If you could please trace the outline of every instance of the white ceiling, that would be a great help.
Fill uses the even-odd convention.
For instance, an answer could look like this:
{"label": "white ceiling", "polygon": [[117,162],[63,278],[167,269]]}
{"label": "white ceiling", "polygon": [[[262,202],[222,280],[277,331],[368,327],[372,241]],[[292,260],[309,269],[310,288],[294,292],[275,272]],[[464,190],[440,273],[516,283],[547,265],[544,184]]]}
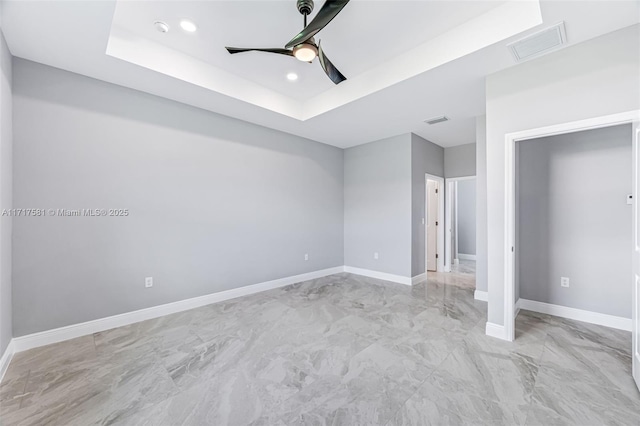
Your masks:
{"label": "white ceiling", "polygon": [[[312,64],[301,62],[291,57],[261,53],[230,55],[224,46],[281,48],[303,28],[303,18],[297,10],[295,1],[179,1],[118,1],[112,24],[138,36],[202,60],[219,68],[295,99],[304,101],[332,88],[334,84],[326,77],[317,60]],[[421,44],[451,29],[504,3],[493,1],[452,1],[446,2],[422,1],[352,1],[318,36],[328,57],[348,78],[352,78]],[[187,33],[178,28],[181,18],[188,18],[198,24],[197,33]],[[159,33],[152,24],[156,19],[165,22],[172,28],[166,33]],[[288,72],[296,72],[300,79],[292,84],[285,77]],[[310,20],[323,4],[318,1]]]}
{"label": "white ceiling", "polygon": [[[158,1],[4,1],[2,5],[2,28],[11,52],[16,56],[97,78],[336,146],[347,147],[411,131],[445,147],[475,142],[474,116],[484,114],[484,76],[515,64],[505,44],[546,26],[565,20],[569,44],[574,44],[639,22],[640,5],[637,1],[581,2],[571,1],[515,2],[353,1],[319,35],[331,60],[350,79],[335,87],[316,64],[306,64],[289,57],[255,53],[227,55],[223,45],[279,47],[300,30],[302,21],[293,1],[210,1],[188,2]],[[181,17],[191,18],[200,27],[195,34],[184,34],[176,24]],[[422,123],[424,119],[445,114],[452,120],[432,127]],[[151,24],[160,18],[172,27],[168,34],[157,33]],[[283,77],[290,71],[297,71],[301,78],[292,84]]]}
{"label": "white ceiling", "polygon": [[[227,68],[237,62],[236,56],[222,54],[214,64],[204,60],[190,52],[170,47],[165,43],[166,36],[159,42],[135,32],[129,27],[138,27],[130,22],[129,2],[117,1],[106,53],[111,56],[199,86],[210,91],[232,97],[301,121],[305,121],[430,70],[540,24],[542,19],[538,3],[534,1],[493,3],[476,2],[486,7],[478,8],[475,3],[471,9],[478,13],[475,17],[466,11],[464,2],[383,2],[386,6],[417,5],[428,4],[433,10],[442,9],[449,19],[441,18],[440,21],[452,21],[449,25],[424,19],[427,28],[437,27],[441,32],[431,32],[432,37],[421,43],[413,43],[413,34],[404,32],[404,21],[390,21],[388,31],[380,33],[381,39],[390,39],[393,46],[409,46],[405,51],[388,60],[373,63],[338,86],[332,86],[320,72],[316,81],[307,83],[318,93],[314,96],[297,99],[253,81],[265,73],[264,79],[271,82],[282,81],[282,70],[253,65],[249,69],[250,80]],[[365,1],[353,1],[347,7],[367,6],[358,16],[375,16],[377,2]],[[253,5],[269,5],[275,3],[259,2],[224,2],[223,4],[236,12],[248,5],[245,17]],[[180,37],[184,45],[194,45],[194,50],[211,50],[212,42],[204,42],[203,49],[195,49],[196,35],[191,33],[192,39]],[[221,2],[199,2],[194,7],[201,15],[210,12],[211,4],[217,5]],[[358,59],[365,61],[366,55],[355,54],[355,59],[347,53],[342,61],[348,65],[359,65]],[[144,11],[149,23],[155,11],[166,3],[155,3],[153,10]],[[264,20],[260,15],[251,19],[251,26],[260,26]],[[452,18],[461,13],[467,19],[461,23]],[[312,71],[319,72],[317,65],[301,64]],[[172,25],[181,18],[176,12],[170,12],[177,15],[168,22]],[[355,23],[363,27],[367,23],[354,18]],[[288,64],[295,63],[295,59],[285,57]],[[369,28],[369,34],[376,34],[375,28]],[[261,15],[270,16],[267,8]],[[183,10],[184,6],[180,3],[176,8]],[[274,4],[290,4],[290,1]],[[287,92],[293,92],[288,85]]]}

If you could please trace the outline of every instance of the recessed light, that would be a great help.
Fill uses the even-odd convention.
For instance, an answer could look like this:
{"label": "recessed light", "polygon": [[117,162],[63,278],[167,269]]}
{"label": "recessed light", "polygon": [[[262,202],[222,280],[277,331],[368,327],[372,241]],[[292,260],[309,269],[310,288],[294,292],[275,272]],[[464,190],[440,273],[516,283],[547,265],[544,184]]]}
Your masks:
{"label": "recessed light", "polygon": [[197,28],[196,24],[189,20],[185,19],[184,19],[180,21],[180,25],[183,30],[187,32],[194,32],[198,29]]}
{"label": "recessed light", "polygon": [[296,73],[290,72],[292,73],[288,73],[287,76],[286,76],[289,81],[294,81],[298,79],[298,75]]}
{"label": "recessed light", "polygon": [[166,33],[169,31],[169,26],[165,22],[159,21],[154,22],[154,24],[155,27],[159,32]]}

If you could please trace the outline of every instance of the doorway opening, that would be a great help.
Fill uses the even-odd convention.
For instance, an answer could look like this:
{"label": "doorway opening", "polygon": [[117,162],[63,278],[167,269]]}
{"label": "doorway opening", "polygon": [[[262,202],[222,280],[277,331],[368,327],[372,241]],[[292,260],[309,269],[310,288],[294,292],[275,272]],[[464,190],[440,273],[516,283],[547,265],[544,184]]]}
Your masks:
{"label": "doorway opening", "polygon": [[444,178],[427,174],[425,176],[425,219],[425,272],[443,272],[445,268],[444,255],[444,198],[443,194],[444,184]]}
{"label": "doorway opening", "polygon": [[[640,365],[638,309],[640,305],[640,259],[638,197],[640,159],[638,148],[640,141],[640,110],[508,134],[505,139],[506,145],[504,271],[504,330],[487,322],[487,334],[512,341],[515,337],[515,319],[521,309],[632,331],[632,370],[636,383],[640,381]],[[541,159],[522,158],[525,144],[535,144],[543,139],[552,140],[550,153],[537,153]],[[588,134],[582,148],[568,144],[572,139]],[[606,133],[620,131],[626,134],[622,143],[614,142],[617,136]],[[523,173],[538,177],[537,181],[524,184]],[[611,144],[598,145],[598,130],[600,139],[611,140]],[[610,274],[619,272],[623,275],[611,280]],[[536,247],[542,241],[542,248]]]}
{"label": "doorway opening", "polygon": [[462,274],[475,275],[476,249],[476,180],[474,175],[466,177],[450,178],[446,180],[447,189],[446,194],[446,207],[447,239],[445,259],[446,271]]}
{"label": "doorway opening", "polygon": [[527,140],[516,143],[515,206],[515,306],[538,312],[552,306],[558,316],[563,316],[562,309],[567,308],[589,312],[595,322],[602,315],[601,325],[630,329],[631,307],[628,302],[631,297],[631,289],[627,282],[631,264],[630,252],[632,229],[631,217],[632,209],[626,197],[631,194],[632,178],[631,156],[632,150],[630,123],[622,125]]}

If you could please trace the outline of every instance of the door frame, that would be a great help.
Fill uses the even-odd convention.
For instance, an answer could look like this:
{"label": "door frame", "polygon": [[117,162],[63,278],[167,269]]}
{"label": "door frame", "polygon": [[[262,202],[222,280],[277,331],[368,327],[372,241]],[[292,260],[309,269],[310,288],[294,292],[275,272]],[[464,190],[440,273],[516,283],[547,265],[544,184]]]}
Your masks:
{"label": "door frame", "polygon": [[443,272],[445,269],[444,242],[444,231],[446,224],[446,219],[444,215],[444,198],[445,178],[438,176],[429,174],[425,174],[425,186],[424,221],[424,237],[425,255],[424,259],[425,265],[425,273],[427,273],[428,246],[427,229],[428,199],[428,192],[427,181],[432,180],[438,183],[438,218],[436,251],[438,255],[436,263],[436,272]]}
{"label": "door frame", "polygon": [[[559,124],[550,126],[509,133],[505,134],[505,195],[504,248],[504,336],[504,340],[513,341],[515,337],[515,320],[516,316],[514,296],[515,292],[515,251],[516,247],[515,236],[516,232],[515,225],[515,203],[516,199],[515,188],[516,167],[515,162],[515,144],[520,141],[602,128],[625,124],[634,123],[640,121],[640,109],[626,112]],[[634,164],[633,174],[638,173]],[[491,298],[489,294],[489,303],[491,303]]]}
{"label": "door frame", "polygon": [[[452,192],[453,184],[460,181],[476,179],[478,177],[474,175],[472,176],[466,176],[450,178],[445,179],[446,190],[445,197],[446,202],[445,213],[446,237],[445,244],[445,266],[444,268],[445,272],[451,272],[453,261],[453,255],[451,243],[446,243],[446,241],[452,241],[452,230],[450,220],[457,222],[457,202],[456,205],[456,212],[452,211],[452,203],[453,199]],[[456,238],[459,236],[456,232]],[[453,216],[455,212],[455,219]],[[456,230],[457,232],[457,225]]]}
{"label": "door frame", "polygon": [[634,122],[632,149],[632,160],[634,166],[632,172],[633,179],[632,190],[632,205],[633,209],[632,216],[633,225],[632,250],[632,281],[633,285],[632,298],[632,325],[631,329],[632,335],[632,376],[640,392],[640,206],[638,202],[640,196],[640,120]]}

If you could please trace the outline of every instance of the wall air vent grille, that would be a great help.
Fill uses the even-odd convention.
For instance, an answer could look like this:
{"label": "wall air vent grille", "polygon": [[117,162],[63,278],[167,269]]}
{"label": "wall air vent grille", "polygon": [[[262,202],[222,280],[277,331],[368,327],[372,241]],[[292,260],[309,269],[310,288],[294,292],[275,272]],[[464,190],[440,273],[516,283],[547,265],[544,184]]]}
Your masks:
{"label": "wall air vent grille", "polygon": [[516,61],[521,61],[543,55],[559,49],[567,42],[564,22],[560,23],[528,36],[522,39],[509,44],[508,47]]}
{"label": "wall air vent grille", "polygon": [[447,121],[449,120],[449,118],[445,116],[438,116],[440,117],[436,117],[429,119],[425,120],[425,123],[431,125]]}

